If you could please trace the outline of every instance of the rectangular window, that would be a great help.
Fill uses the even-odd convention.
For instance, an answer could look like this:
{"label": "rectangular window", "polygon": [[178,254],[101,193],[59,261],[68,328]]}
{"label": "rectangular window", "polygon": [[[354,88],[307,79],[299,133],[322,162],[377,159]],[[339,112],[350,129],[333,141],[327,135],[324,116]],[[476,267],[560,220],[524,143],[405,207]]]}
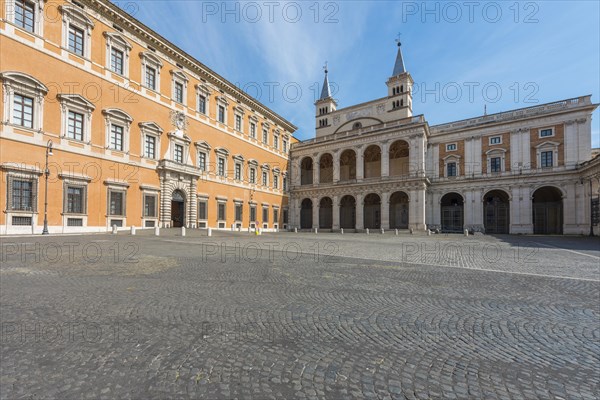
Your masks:
{"label": "rectangular window", "polygon": [[283,190],[284,192],[287,191],[287,177],[284,176],[283,181]]}
{"label": "rectangular window", "polygon": [[552,167],[553,165],[553,151],[543,151],[545,152],[541,152],[541,167],[544,168]]}
{"label": "rectangular window", "polygon": [[70,51],[82,57],[84,56],[84,31],[70,24],[69,29],[69,35],[68,46]]}
{"label": "rectangular window", "polygon": [[494,157],[490,159],[490,169],[492,173],[496,173],[501,172],[501,158],[499,157]]}
{"label": "rectangular window", "polygon": [[455,162],[451,162],[447,164],[447,176],[450,177],[454,177],[457,175],[456,164]]}
{"label": "rectangular window", "polygon": [[123,151],[124,148],[123,143],[123,136],[124,128],[121,126],[112,124],[111,126],[110,143],[110,147],[115,150],[122,151]]}
{"label": "rectangular window", "polygon": [[221,105],[219,105],[218,110],[218,121],[222,123],[225,123],[225,107]]}
{"label": "rectangular window", "polygon": [[67,195],[66,208],[65,212],[72,214],[81,214],[85,213],[85,188],[78,186],[67,186]]}
{"label": "rectangular window", "polygon": [[17,216],[13,216],[12,219],[12,225],[15,226],[31,226],[33,221],[32,217]]}
{"label": "rectangular window", "polygon": [[279,211],[278,209],[274,209],[273,212],[273,223],[278,223],[279,219]]}
{"label": "rectangular window", "polygon": [[453,151],[457,149],[457,147],[456,143],[451,143],[453,144],[447,144],[446,146],[446,150],[449,151]]}
{"label": "rectangular window", "polygon": [[35,20],[35,5],[29,1],[19,0],[15,0],[15,24],[20,27],[30,32],[34,32]]}
{"label": "rectangular window", "polygon": [[33,128],[33,99],[19,94],[14,94],[13,119],[13,124],[21,126],[28,128]]}
{"label": "rectangular window", "polygon": [[13,179],[12,182],[12,195],[11,210],[24,211],[33,211],[34,204],[33,203],[34,196],[35,194],[33,190],[34,185],[32,180],[25,180]]}
{"label": "rectangular window", "polygon": [[184,88],[182,83],[178,82],[175,82],[174,91],[175,101],[179,103],[183,103],[183,92]]}
{"label": "rectangular window", "polygon": [[273,139],[273,146],[277,151],[279,147],[279,138],[278,136],[274,136]]}
{"label": "rectangular window", "polygon": [[235,166],[235,180],[241,180],[241,171],[242,167],[241,164],[236,163]]}
{"label": "rectangular window", "polygon": [[114,216],[125,216],[125,193],[121,191],[114,191],[110,190],[109,193],[109,215]]}
{"label": "rectangular window", "polygon": [[226,176],[225,175],[225,159],[220,157],[219,156],[218,163],[218,175],[222,177]]}
{"label": "rectangular window", "polygon": [[124,73],[124,57],[123,52],[113,47],[112,49],[111,47],[111,70],[116,73],[123,75]]}
{"label": "rectangular window", "polygon": [[256,138],[256,124],[251,122],[250,125],[250,135],[252,138]]}
{"label": "rectangular window", "polygon": [[242,129],[242,117],[239,115],[235,115],[235,128],[237,131],[241,131]]}
{"label": "rectangular window", "polygon": [[242,204],[236,204],[235,207],[235,220],[238,221],[242,221],[243,215],[243,208]]}
{"label": "rectangular window", "polygon": [[268,207],[263,207],[262,212],[262,222],[264,223],[268,223],[269,219],[269,211]]}
{"label": "rectangular window", "polygon": [[218,220],[220,221],[224,221],[226,218],[226,204],[224,203],[218,203]]}
{"label": "rectangular window", "polygon": [[146,74],[145,78],[146,82],[145,83],[147,88],[154,90],[156,90],[156,70],[150,66],[146,66]]}
{"label": "rectangular window", "polygon": [[262,174],[262,184],[263,186],[267,186],[268,184],[268,175],[266,171],[265,170]]}
{"label": "rectangular window", "polygon": [[206,220],[207,218],[207,202],[205,201],[199,201],[198,206],[198,219],[202,220]]}
{"label": "rectangular window", "polygon": [[198,166],[201,171],[206,171],[206,153],[198,153]]}
{"label": "rectangular window", "polygon": [[283,152],[286,153],[287,153],[288,144],[287,140],[283,140]]}
{"label": "rectangular window", "polygon": [[546,137],[553,136],[553,129],[549,128],[550,129],[544,129],[540,130],[540,137]]}
{"label": "rectangular window", "polygon": [[256,222],[256,206],[252,205],[250,207],[250,222]]}
{"label": "rectangular window", "polygon": [[500,144],[502,143],[501,136],[495,136],[490,138],[490,145]]}
{"label": "rectangular window", "polygon": [[156,137],[150,135],[146,135],[145,138],[145,157],[155,159],[156,157]]}
{"label": "rectangular window", "polygon": [[273,187],[274,189],[278,189],[278,183],[279,177],[276,175],[274,175],[273,178]]}
{"label": "rectangular window", "polygon": [[68,130],[67,134],[68,138],[81,141],[83,140],[83,121],[84,117],[83,114],[78,113],[70,111],[68,113]]}
{"label": "rectangular window", "polygon": [[174,161],[178,163],[183,163],[183,146],[181,145],[175,144],[174,151]]}
{"label": "rectangular window", "polygon": [[144,217],[155,217],[157,216],[156,207],[157,203],[155,195],[144,195]]}
{"label": "rectangular window", "polygon": [[198,111],[203,114],[206,114],[206,97],[202,95],[199,95],[198,98]]}
{"label": "rectangular window", "polygon": [[268,132],[267,130],[263,130],[263,134],[262,141],[264,144],[268,144]]}
{"label": "rectangular window", "polygon": [[251,170],[250,168],[250,183],[255,184],[256,182],[256,169],[252,168]]}

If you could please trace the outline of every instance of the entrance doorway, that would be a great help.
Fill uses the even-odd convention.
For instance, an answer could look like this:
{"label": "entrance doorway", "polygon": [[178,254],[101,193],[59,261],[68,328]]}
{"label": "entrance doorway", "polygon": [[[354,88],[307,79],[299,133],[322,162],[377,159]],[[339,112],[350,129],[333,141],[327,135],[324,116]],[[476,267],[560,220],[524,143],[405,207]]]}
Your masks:
{"label": "entrance doorway", "polygon": [[364,202],[364,228],[373,229],[379,229],[381,226],[381,200],[378,194],[371,193],[365,197]]}
{"label": "entrance doorway", "polygon": [[172,195],[171,206],[171,226],[176,228],[181,227],[185,225],[185,198],[183,193],[179,190],[175,190]]}
{"label": "entrance doorway", "polygon": [[562,234],[563,217],[562,202],[562,194],[558,188],[546,186],[538,189],[534,192],[533,199],[533,222],[535,234]]}
{"label": "entrance doorway", "polygon": [[390,198],[389,205],[389,213],[390,229],[408,229],[409,221],[409,204],[408,195],[403,192],[394,192]]}
{"label": "entrance doorway", "polygon": [[485,195],[484,200],[484,225],[486,233],[495,234],[509,234],[509,218],[510,212],[509,197],[507,193],[501,190],[492,190]]}
{"label": "entrance doorway", "polygon": [[457,193],[448,193],[441,198],[441,224],[442,232],[462,232],[464,223],[463,216],[463,199],[461,195]]}

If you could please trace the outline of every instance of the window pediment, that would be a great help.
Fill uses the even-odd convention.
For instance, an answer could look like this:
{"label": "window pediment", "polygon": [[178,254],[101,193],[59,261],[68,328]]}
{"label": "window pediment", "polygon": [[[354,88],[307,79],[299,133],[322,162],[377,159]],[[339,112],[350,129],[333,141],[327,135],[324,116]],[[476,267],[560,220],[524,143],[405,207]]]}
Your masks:
{"label": "window pediment", "polygon": [[248,164],[254,166],[258,166],[258,161],[254,159],[249,159],[248,162]]}
{"label": "window pediment", "polygon": [[20,88],[24,87],[32,91],[37,91],[42,92],[45,96],[49,90],[42,82],[31,76],[26,74],[14,71],[8,71],[6,72],[0,73],[0,77],[5,83],[12,84]]}
{"label": "window pediment", "polygon": [[197,141],[196,143],[195,141],[195,146],[199,149],[205,151],[210,151],[211,147],[209,143],[205,141]]}
{"label": "window pediment", "polygon": [[243,155],[239,154],[236,155],[232,158],[237,161],[243,162],[244,160],[244,159]]}
{"label": "window pediment", "polygon": [[484,154],[490,155],[496,153],[503,153],[503,154],[507,152],[507,150],[502,148],[494,148],[489,150]]}
{"label": "window pediment", "polygon": [[140,58],[148,63],[152,64],[158,67],[158,68],[162,68],[163,64],[159,57],[152,53],[153,52],[146,51],[144,52],[140,52],[139,54]]}
{"label": "window pediment", "polygon": [[105,31],[106,32],[103,32],[104,37],[106,38],[109,45],[115,45],[123,48],[127,50],[127,51],[131,50],[132,47],[130,43],[126,40],[124,36],[118,33]]}
{"label": "window pediment", "polygon": [[174,70],[174,69],[170,71],[170,72],[173,77],[173,78],[182,80],[183,81],[187,83],[189,79],[185,73],[180,70]]}
{"label": "window pediment", "polygon": [[210,96],[210,92],[211,92],[210,88],[204,84],[197,84],[195,86],[197,93],[201,94],[207,97]]}
{"label": "window pediment", "polygon": [[216,149],[215,147],[215,153],[219,154],[217,155],[228,156],[229,154],[229,150],[225,148],[221,147],[217,147]]}
{"label": "window pediment", "polygon": [[264,164],[260,167],[264,170],[268,170],[266,171],[270,170],[270,165],[265,163],[266,164]]}
{"label": "window pediment", "polygon": [[87,15],[83,10],[76,6],[68,4],[60,5],[58,9],[62,12],[64,17],[69,17],[75,22],[85,26],[93,29],[95,24]]}
{"label": "window pediment", "polygon": [[548,142],[544,142],[534,147],[538,149],[548,147],[556,147],[560,145],[561,144],[557,142],[547,141]]}
{"label": "window pediment", "polygon": [[447,162],[450,161],[457,161],[462,157],[460,156],[455,154],[451,154],[444,157],[443,160]]}
{"label": "window pediment", "polygon": [[124,111],[119,109],[114,108],[110,108],[108,109],[104,109],[102,112],[106,117],[113,118],[120,121],[125,122],[129,124],[133,121],[133,118],[128,114]]}
{"label": "window pediment", "polygon": [[61,103],[74,104],[80,108],[84,109],[88,112],[93,112],[95,109],[95,105],[88,100],[84,97],[80,95],[76,94],[58,94],[57,97]]}
{"label": "window pediment", "polygon": [[140,122],[138,125],[143,132],[154,133],[152,134],[160,135],[163,133],[163,129],[156,123],[152,121],[148,121],[150,122]]}

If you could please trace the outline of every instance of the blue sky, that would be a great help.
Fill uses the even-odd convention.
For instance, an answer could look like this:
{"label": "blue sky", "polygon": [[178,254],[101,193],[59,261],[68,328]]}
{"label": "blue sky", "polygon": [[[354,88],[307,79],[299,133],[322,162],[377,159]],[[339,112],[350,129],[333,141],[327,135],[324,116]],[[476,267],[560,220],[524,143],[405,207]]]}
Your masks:
{"label": "blue sky", "polygon": [[[415,82],[413,113],[424,114],[431,125],[482,115],[486,103],[488,114],[590,94],[595,103],[600,102],[600,4],[596,1],[554,1],[532,2],[500,1],[481,2],[363,1],[308,1],[290,2],[268,1],[245,2],[151,0],[124,3],[134,16],[299,127],[295,136],[302,140],[314,137],[314,101],[323,80],[323,64],[327,61],[339,108],[386,96],[385,82],[392,72],[396,51],[395,39],[400,35],[405,63]],[[600,116],[598,110],[593,114],[592,133],[593,147],[600,147]]]}

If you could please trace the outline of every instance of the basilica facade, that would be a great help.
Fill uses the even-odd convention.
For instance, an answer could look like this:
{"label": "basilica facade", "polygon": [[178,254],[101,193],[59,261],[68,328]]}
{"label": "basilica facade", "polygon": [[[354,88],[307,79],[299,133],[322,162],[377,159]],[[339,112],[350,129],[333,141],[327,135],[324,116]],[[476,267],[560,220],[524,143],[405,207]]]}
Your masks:
{"label": "basilica facade", "polygon": [[591,114],[597,107],[588,95],[434,126],[429,125],[424,115],[413,115],[412,102],[413,79],[406,69],[399,44],[392,75],[387,81],[387,96],[375,100],[340,109],[330,90],[327,70],[320,98],[316,103],[316,138],[293,144],[291,156],[291,227],[303,230],[348,230],[353,231],[403,229],[418,231],[460,232],[465,231],[504,234],[589,234],[598,231],[597,221],[600,171],[600,158],[591,148]]}

